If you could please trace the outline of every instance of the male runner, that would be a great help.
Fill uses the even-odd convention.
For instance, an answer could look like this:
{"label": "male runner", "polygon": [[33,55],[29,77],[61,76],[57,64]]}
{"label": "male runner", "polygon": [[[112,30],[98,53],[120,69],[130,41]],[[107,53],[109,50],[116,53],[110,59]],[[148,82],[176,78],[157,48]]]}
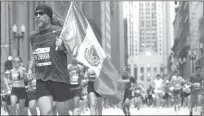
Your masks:
{"label": "male runner", "polygon": [[163,97],[164,93],[164,82],[159,73],[158,75],[157,73],[156,78],[157,79],[155,79],[153,84],[155,89],[154,88],[154,92],[156,97],[156,105],[158,110],[158,112],[161,104],[162,95]]}
{"label": "male runner", "polygon": [[[63,51],[65,51],[65,48],[63,44],[61,39],[58,38],[61,32],[61,28],[56,26],[52,26],[51,22],[53,14],[52,8],[48,5],[43,3],[44,4],[40,4],[36,7],[35,14],[35,19],[37,27],[37,29],[31,34],[29,38],[32,46],[33,54],[33,58],[30,63],[28,71],[28,75],[31,75],[33,66],[35,65],[35,74],[37,79],[36,86],[36,95],[41,115],[52,115],[53,113],[53,101],[56,101],[56,105],[57,111],[59,115],[68,115],[68,107],[69,99],[71,99],[70,84],[69,85],[70,80],[67,68],[67,54]],[[56,51],[55,49],[56,47],[60,48]]]}
{"label": "male runner", "polygon": [[124,98],[122,104],[122,108],[125,115],[130,115],[130,101],[132,97],[132,92],[133,86],[135,83],[135,79],[133,77],[129,76],[128,72],[125,70],[123,70],[122,79],[123,80],[118,80],[118,82],[125,83],[125,87]]}
{"label": "male runner", "polygon": [[[80,86],[83,78],[84,78],[84,68],[80,65],[79,65],[77,60],[75,59],[73,59],[71,64],[68,65],[68,69],[70,80],[71,89],[72,88],[76,88]],[[81,94],[82,90],[80,89],[74,89],[76,90],[72,90],[72,102],[71,102],[73,106],[73,113],[74,115],[78,115],[80,114],[79,107],[79,103],[81,96]]]}
{"label": "male runner", "polygon": [[175,75],[173,76],[172,77],[170,81],[170,90],[174,91],[173,92],[174,105],[174,109],[175,111],[179,111],[181,106],[181,93],[180,95],[181,91],[181,90],[183,86],[186,82],[180,75],[179,77],[179,71],[177,71],[179,70],[175,71]]}
{"label": "male runner", "polygon": [[95,91],[94,86],[94,81],[96,78],[97,77],[95,71],[90,68],[88,68],[85,74],[85,78],[87,78],[89,82],[88,81],[87,91],[89,99],[90,111],[90,115],[102,115],[102,109],[103,111],[102,102],[102,96]]}
{"label": "male runner", "polygon": [[138,81],[137,84],[135,88],[134,89],[134,101],[133,99],[135,107],[136,108],[139,110],[141,108],[142,104],[142,87],[140,83]]}
{"label": "male runner", "polygon": [[194,107],[197,105],[201,106],[203,104],[199,104],[201,103],[202,91],[203,77],[201,75],[201,67],[197,66],[199,67],[196,67],[196,74],[192,74],[190,77],[190,82],[192,86],[190,87],[192,87],[191,90],[191,103],[190,114],[191,116],[193,112],[192,112]]}
{"label": "male runner", "polygon": [[154,90],[152,86],[150,85],[147,91],[148,99],[148,106],[151,106],[153,103],[153,96],[152,96],[154,92]]}

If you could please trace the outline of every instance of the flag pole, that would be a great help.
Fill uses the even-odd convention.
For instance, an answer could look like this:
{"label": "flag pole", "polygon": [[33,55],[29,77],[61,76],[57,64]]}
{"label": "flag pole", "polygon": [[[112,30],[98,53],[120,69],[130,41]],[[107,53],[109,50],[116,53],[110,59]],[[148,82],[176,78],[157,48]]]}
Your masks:
{"label": "flag pole", "polygon": [[[62,31],[64,27],[67,23],[67,19],[69,15],[70,11],[74,1],[71,1],[71,3],[69,7],[68,12],[63,25],[62,29]],[[59,48],[57,45],[55,49],[57,52]],[[62,34],[60,34],[59,39],[62,37]]]}

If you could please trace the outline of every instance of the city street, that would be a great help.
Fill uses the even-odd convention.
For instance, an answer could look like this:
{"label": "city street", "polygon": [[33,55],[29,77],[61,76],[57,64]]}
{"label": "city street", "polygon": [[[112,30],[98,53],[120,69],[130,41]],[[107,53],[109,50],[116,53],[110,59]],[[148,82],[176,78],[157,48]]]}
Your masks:
{"label": "city street", "polygon": [[[58,110],[60,115],[65,112],[65,114],[72,110],[75,114],[90,115],[90,110],[90,108],[82,112],[79,110],[75,111],[76,106],[91,108],[96,107],[102,102],[104,107],[102,115],[127,115],[129,112],[124,113],[121,107],[128,108],[128,103],[134,106],[141,106],[140,110],[131,106],[130,110],[130,115],[183,115],[190,116],[189,108],[183,108],[186,106],[196,109],[198,105],[204,105],[204,38],[204,1],[134,1],[81,1],[27,1],[18,2],[8,1],[0,1],[0,11],[1,15],[0,20],[1,32],[0,36],[1,54],[1,99],[12,105],[13,109],[9,110],[9,114],[18,115],[31,114],[27,108],[19,107],[14,107],[18,98],[18,104],[23,104],[20,99],[26,99],[29,103],[28,107],[38,106],[37,113],[31,109],[32,114],[49,114]],[[179,104],[183,107],[179,111],[175,111],[174,107],[168,108],[163,108],[163,106],[172,106]],[[203,109],[198,108],[197,111],[193,110],[193,115],[200,116]],[[58,107],[58,102],[63,102],[66,100],[70,101],[69,107],[73,109],[67,110],[68,104],[63,103]],[[8,115],[8,114],[1,106],[1,115]],[[36,103],[29,101],[41,99],[42,96],[44,98]],[[114,106],[113,103],[120,108],[106,108]],[[97,111],[92,111],[91,114],[98,114]],[[52,104],[51,101],[55,102],[57,108]],[[159,110],[154,106],[162,106]],[[74,99],[77,95],[81,99]],[[53,99],[47,97],[45,96],[51,96]],[[45,104],[47,108],[43,107]]]}
{"label": "city street", "polygon": [[[176,112],[172,109],[174,108],[161,108],[159,112],[158,112],[156,108],[141,108],[139,111],[134,108],[131,108],[131,115],[189,115],[189,112],[187,108],[180,108],[182,109],[178,112]],[[117,108],[111,108],[109,109],[104,109],[103,111],[103,115],[124,115],[121,109]],[[1,109],[1,115],[9,115],[6,112]],[[81,114],[83,115],[89,115],[90,111],[89,113],[89,110],[84,113]],[[200,115],[198,111],[196,113],[195,111],[193,115]],[[39,111],[38,112],[39,114]],[[30,113],[29,114],[30,116]]]}
{"label": "city street", "polygon": [[[189,115],[189,112],[187,108],[180,108],[182,109],[178,112],[175,112],[173,108],[164,108],[160,109],[159,113],[156,108],[141,108],[139,111],[134,108],[131,108],[131,115]],[[111,109],[106,109],[103,111],[103,115],[124,115],[121,109],[117,109],[109,108]],[[199,115],[199,112],[194,112],[194,115]],[[89,115],[89,112],[87,112],[83,115]]]}

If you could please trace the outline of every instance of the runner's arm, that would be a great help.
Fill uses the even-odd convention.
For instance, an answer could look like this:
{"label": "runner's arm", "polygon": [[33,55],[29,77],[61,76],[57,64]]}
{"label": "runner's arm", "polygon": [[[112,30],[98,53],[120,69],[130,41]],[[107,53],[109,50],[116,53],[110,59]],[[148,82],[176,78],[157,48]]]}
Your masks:
{"label": "runner's arm", "polygon": [[9,90],[10,90],[11,86],[10,88],[9,79],[8,78],[4,78],[4,80],[3,80],[6,86],[6,89]]}
{"label": "runner's arm", "polygon": [[32,70],[34,66],[35,62],[34,58],[32,57],[28,67],[27,78],[29,80],[33,79],[32,78],[32,75],[31,77],[32,73]]}
{"label": "runner's arm", "polygon": [[82,66],[80,66],[80,74],[79,74],[81,78],[84,78],[85,73],[84,72],[84,67]]}
{"label": "runner's arm", "polygon": [[84,78],[87,82],[88,80],[88,76],[86,72],[84,74]]}
{"label": "runner's arm", "polygon": [[126,80],[119,79],[118,82],[121,83],[129,83],[131,81],[128,79],[124,79]]}
{"label": "runner's arm", "polygon": [[28,70],[28,71],[31,70],[31,72],[34,66],[35,62],[35,61],[33,57],[32,58],[29,65]]}
{"label": "runner's arm", "polygon": [[173,75],[169,82],[169,86],[170,88],[173,84],[173,77],[174,79]]}
{"label": "runner's arm", "polygon": [[190,75],[188,79],[187,78],[186,83],[192,86],[194,86],[194,84],[192,82],[192,75]]}

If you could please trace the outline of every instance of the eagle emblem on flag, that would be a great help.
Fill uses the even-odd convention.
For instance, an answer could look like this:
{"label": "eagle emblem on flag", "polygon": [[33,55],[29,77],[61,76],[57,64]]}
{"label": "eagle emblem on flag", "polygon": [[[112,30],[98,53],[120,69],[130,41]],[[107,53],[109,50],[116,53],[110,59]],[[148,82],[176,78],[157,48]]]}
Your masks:
{"label": "eagle emblem on flag", "polygon": [[98,66],[100,63],[100,59],[99,55],[98,55],[95,47],[94,46],[93,44],[90,48],[86,48],[84,53],[85,57],[85,58],[90,65],[93,66]]}

